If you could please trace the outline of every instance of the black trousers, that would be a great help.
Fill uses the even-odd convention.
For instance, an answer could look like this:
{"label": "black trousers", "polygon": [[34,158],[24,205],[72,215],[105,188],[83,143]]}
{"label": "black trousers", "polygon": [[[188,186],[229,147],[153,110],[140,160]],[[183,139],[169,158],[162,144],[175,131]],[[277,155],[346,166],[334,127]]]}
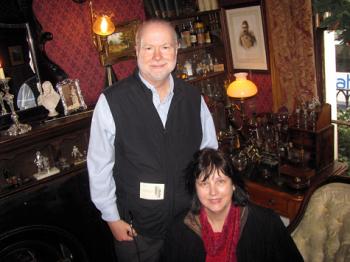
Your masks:
{"label": "black trousers", "polygon": [[164,240],[160,239],[154,239],[139,235],[137,235],[133,241],[120,241],[114,240],[114,244],[117,260],[117,262],[160,262],[161,253],[162,247],[163,249]]}

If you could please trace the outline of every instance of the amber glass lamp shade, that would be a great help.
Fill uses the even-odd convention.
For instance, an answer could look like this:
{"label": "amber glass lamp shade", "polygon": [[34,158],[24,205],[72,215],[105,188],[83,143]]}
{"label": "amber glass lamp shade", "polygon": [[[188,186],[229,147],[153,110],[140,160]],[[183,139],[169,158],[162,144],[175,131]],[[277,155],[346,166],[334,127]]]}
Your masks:
{"label": "amber glass lamp shade", "polygon": [[102,16],[97,17],[93,24],[93,32],[98,35],[103,36],[107,36],[112,34],[113,32],[114,34],[115,28],[114,23],[112,22],[110,17],[106,15],[102,15]]}
{"label": "amber glass lamp shade", "polygon": [[234,74],[235,78],[237,79],[230,83],[227,89],[227,95],[230,97],[239,99],[243,99],[251,97],[257,94],[257,86],[251,81],[247,79],[247,73],[243,72]]}

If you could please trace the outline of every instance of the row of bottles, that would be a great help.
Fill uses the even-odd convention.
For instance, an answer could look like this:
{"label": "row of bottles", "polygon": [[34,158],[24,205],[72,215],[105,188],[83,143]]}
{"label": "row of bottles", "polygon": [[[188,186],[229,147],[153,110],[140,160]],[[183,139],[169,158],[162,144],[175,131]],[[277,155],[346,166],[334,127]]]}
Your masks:
{"label": "row of bottles", "polygon": [[193,53],[191,57],[189,57],[182,62],[178,62],[176,70],[177,77],[184,79],[190,79],[190,80],[198,76],[206,76],[208,73],[213,72],[218,72],[217,68],[219,68],[220,70],[218,58],[213,56],[212,54],[204,52],[195,52],[197,53]]}
{"label": "row of bottles", "polygon": [[216,13],[215,16],[209,16],[210,20],[209,21],[209,25],[206,25],[198,15],[194,21],[190,20],[184,23],[174,26],[177,33],[178,40],[180,44],[180,48],[188,48],[188,47],[212,43],[212,33],[217,35],[217,32],[219,28],[217,20],[217,17],[215,21]]}

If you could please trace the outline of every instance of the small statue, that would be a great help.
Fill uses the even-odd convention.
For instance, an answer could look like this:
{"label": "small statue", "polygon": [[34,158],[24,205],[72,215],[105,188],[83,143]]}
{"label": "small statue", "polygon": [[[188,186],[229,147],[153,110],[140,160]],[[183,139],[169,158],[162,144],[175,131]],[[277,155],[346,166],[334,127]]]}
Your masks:
{"label": "small statue", "polygon": [[36,164],[37,168],[37,174],[36,172],[33,176],[38,180],[42,179],[55,174],[59,173],[60,171],[58,168],[54,167],[50,167],[49,158],[43,155],[42,155],[40,151],[37,151],[35,156],[34,163]]}
{"label": "small statue", "polygon": [[[44,156],[42,156],[40,151],[37,151],[36,154],[34,161],[35,165],[36,164],[38,171],[38,173],[42,173],[44,169]],[[47,162],[46,160],[45,162]]]}
{"label": "small statue", "polygon": [[76,145],[74,145],[72,149],[72,153],[71,154],[74,160],[74,165],[79,164],[85,161],[85,158],[83,154],[81,153]]}
{"label": "small statue", "polygon": [[56,107],[60,99],[60,95],[55,91],[51,83],[52,82],[46,81],[42,84],[43,93],[39,95],[38,100],[38,105],[43,105],[49,112],[48,116],[51,117],[57,116],[58,114],[57,110],[56,112]]}

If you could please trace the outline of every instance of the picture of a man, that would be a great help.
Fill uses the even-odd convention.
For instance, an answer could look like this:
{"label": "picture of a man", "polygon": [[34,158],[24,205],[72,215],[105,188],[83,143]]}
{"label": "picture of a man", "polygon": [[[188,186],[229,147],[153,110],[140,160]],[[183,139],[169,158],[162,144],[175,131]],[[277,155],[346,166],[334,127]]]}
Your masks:
{"label": "picture of a man", "polygon": [[249,25],[247,21],[245,19],[242,23],[241,28],[241,32],[239,38],[239,43],[244,49],[248,49],[252,47],[257,43],[256,38],[253,31],[249,30]]}

